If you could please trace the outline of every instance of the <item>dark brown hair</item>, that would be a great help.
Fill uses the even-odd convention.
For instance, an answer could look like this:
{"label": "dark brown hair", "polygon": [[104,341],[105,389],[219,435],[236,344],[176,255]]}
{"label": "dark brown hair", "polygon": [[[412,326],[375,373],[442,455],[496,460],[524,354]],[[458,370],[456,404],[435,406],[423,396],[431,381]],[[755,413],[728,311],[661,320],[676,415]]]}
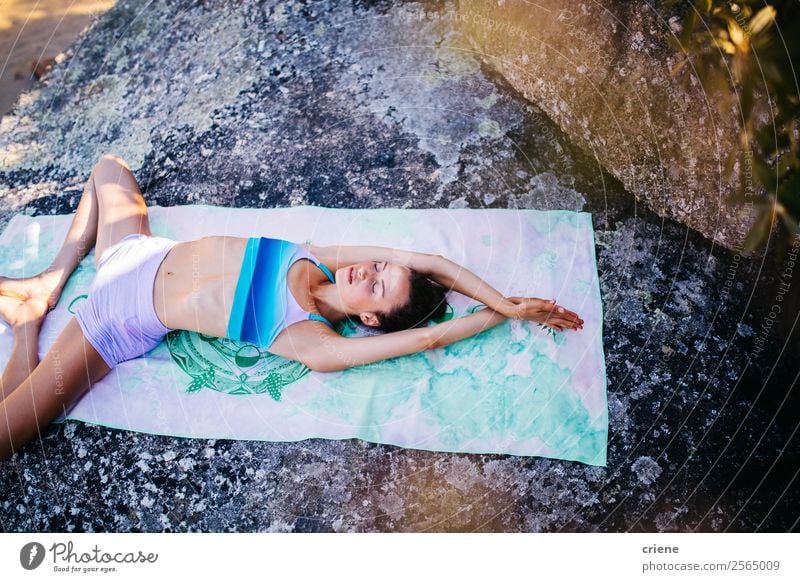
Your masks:
{"label": "dark brown hair", "polygon": [[378,329],[385,332],[398,331],[422,326],[432,319],[441,319],[445,314],[447,306],[446,297],[447,289],[417,271],[411,269],[409,299],[406,304],[388,313],[378,313]]}

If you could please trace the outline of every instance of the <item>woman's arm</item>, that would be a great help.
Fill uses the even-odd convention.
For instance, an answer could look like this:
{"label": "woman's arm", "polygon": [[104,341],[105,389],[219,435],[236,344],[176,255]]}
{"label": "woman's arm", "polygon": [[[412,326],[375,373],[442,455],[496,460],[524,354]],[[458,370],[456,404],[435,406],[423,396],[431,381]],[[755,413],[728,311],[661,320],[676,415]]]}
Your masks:
{"label": "woman's arm", "polygon": [[448,259],[443,256],[375,246],[350,246],[346,245],[321,247],[306,245],[309,251],[334,271],[342,267],[365,261],[387,261],[402,265],[424,274],[445,287],[476,300],[506,317],[541,322],[549,325],[557,313],[559,319],[553,327],[560,329],[567,326],[578,328],[583,325],[583,320],[574,312],[562,306],[544,299],[519,297],[507,298],[485,281],[467,269]]}
{"label": "woman's arm", "polygon": [[314,322],[310,325],[297,325],[287,330],[287,337],[279,338],[270,348],[270,352],[300,361],[312,370],[320,372],[332,372],[423,351],[427,349],[442,347],[477,334],[504,321],[506,317],[488,308],[475,313],[436,325],[367,337],[343,337],[323,324]]}
{"label": "woman's arm", "polygon": [[386,261],[410,268],[425,275],[444,286],[476,300],[499,313],[511,315],[515,306],[489,284],[467,269],[442,256],[390,248],[373,246],[333,246],[319,247],[307,245],[309,251],[334,271],[342,267],[365,261]]}
{"label": "woman's arm", "polygon": [[432,279],[446,287],[478,301],[491,309],[509,317],[513,316],[514,304],[488,283],[466,268],[440,255],[430,256],[427,275]]}
{"label": "woman's arm", "polygon": [[559,330],[568,327],[577,329],[584,321],[575,313],[551,301],[537,298],[515,297],[506,298],[489,284],[469,270],[442,256],[430,255],[428,276],[446,287],[477,300],[493,310],[509,318],[530,320],[543,323]]}
{"label": "woman's arm", "polygon": [[321,260],[333,271],[357,263],[372,261],[382,262],[386,261],[410,268],[422,272],[426,272],[431,255],[386,247],[351,245],[316,246],[307,243],[306,248],[317,258]]}

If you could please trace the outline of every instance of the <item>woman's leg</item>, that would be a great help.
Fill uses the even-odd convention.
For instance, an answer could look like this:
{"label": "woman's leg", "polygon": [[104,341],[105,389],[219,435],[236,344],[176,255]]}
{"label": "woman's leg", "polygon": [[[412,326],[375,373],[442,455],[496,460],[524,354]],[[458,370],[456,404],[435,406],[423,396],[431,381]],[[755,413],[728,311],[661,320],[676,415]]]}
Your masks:
{"label": "woman's leg", "polygon": [[50,266],[41,273],[33,277],[17,279],[0,276],[0,295],[24,300],[31,297],[45,297],[50,309],[54,308],[66,281],[91,248],[95,246],[95,265],[106,249],[128,235],[134,233],[141,233],[151,236],[146,204],[140,192],[137,182],[122,158],[112,154],[105,154],[95,165],[87,181],[74,218],[62,247]]}
{"label": "woman's leg", "polygon": [[38,355],[38,344],[39,330],[48,310],[55,307],[66,282],[79,263],[94,245],[97,232],[99,208],[94,185],[96,165],[85,186],[70,228],[60,250],[49,267],[36,276],[19,279],[0,277],[0,316],[12,326],[14,340],[11,355],[0,380],[0,402],[9,395],[33,372],[39,362]]}
{"label": "woman's leg", "polygon": [[146,205],[135,179],[124,161],[118,156],[106,153],[95,165],[86,184],[74,218],[62,247],[50,266],[39,275],[23,279],[0,277],[0,315],[14,328],[14,342],[10,359],[0,380],[0,400],[6,397],[32,373],[38,362],[37,350],[39,330],[48,309],[54,308],[70,275],[94,245],[96,264],[104,250],[129,234],[139,232],[151,236]]}
{"label": "woman's leg", "polygon": [[0,314],[11,326],[13,334],[12,350],[4,372],[0,378],[0,403],[29,376],[39,363],[38,354],[38,341],[40,328],[46,312],[46,302],[35,298],[24,301],[15,299],[0,297]]}
{"label": "woman's leg", "polygon": [[94,180],[98,162],[86,183],[70,228],[61,248],[49,267],[39,274],[31,277],[18,279],[0,276],[0,295],[23,300],[33,297],[46,299],[48,308],[54,308],[57,303],[64,285],[77,266],[94,245],[97,236],[99,207],[94,184]]}
{"label": "woman's leg", "polygon": [[124,160],[118,156],[106,154],[94,169],[94,183],[98,201],[98,226],[96,235],[95,254],[96,263],[106,249],[128,235],[138,233],[152,236],[149,224],[147,207],[136,180]]}
{"label": "woman's leg", "polygon": [[134,177],[123,160],[117,156],[105,155],[95,166],[88,180],[65,242],[50,267],[35,277],[24,279],[0,278],[0,314],[14,329],[14,349],[0,383],[3,398],[0,402],[0,459],[8,457],[35,436],[56,417],[65,411],[85,393],[87,389],[111,370],[84,335],[75,318],[71,318],[44,359],[38,363],[38,338],[40,327],[48,310],[55,307],[64,284],[88,251],[95,245],[95,263],[107,248],[131,233],[141,233],[151,236],[146,206]]}
{"label": "woman's leg", "polygon": [[60,334],[49,351],[31,374],[0,403],[0,459],[6,459],[35,437],[40,436],[44,429],[60,414],[64,412],[85,393],[88,388],[111,370],[85,337],[76,319],[72,317]]}

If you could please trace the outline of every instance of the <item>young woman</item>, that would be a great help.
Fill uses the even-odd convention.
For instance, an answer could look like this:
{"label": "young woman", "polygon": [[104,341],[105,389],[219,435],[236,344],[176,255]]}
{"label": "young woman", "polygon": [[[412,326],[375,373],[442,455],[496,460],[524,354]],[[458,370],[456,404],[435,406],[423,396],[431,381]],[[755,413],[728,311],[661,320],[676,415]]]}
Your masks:
{"label": "young woman", "polygon": [[[271,353],[301,362],[314,371],[330,372],[451,344],[511,318],[533,320],[559,330],[582,328],[583,320],[552,300],[514,297],[506,298],[471,272],[440,256],[370,246],[302,246],[274,239],[215,236],[180,242],[151,235],[145,202],[127,165],[118,156],[104,155],[92,170],[64,244],[49,268],[33,278],[19,279],[0,277],[0,314],[14,330],[12,354],[0,381],[0,458],[6,458],[34,437],[120,362],[135,358],[154,348],[169,330],[181,329],[250,342],[268,348]],[[38,359],[38,333],[47,312],[55,307],[66,280],[93,245],[98,269],[90,293],[40,363]],[[487,309],[436,325],[418,327],[444,313],[446,289],[457,291],[484,303]],[[334,331],[332,324],[347,317],[359,318],[363,324],[394,333],[345,339]]]}

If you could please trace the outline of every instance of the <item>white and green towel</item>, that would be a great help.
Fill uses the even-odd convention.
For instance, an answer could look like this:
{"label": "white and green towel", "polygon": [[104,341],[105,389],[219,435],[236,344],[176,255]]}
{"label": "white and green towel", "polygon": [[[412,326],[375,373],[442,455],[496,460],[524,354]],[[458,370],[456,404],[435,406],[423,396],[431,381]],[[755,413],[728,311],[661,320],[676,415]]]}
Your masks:
{"label": "white and green towel", "polygon": [[[177,240],[189,240],[212,235],[273,237],[319,245],[344,244],[376,245],[440,254],[470,269],[507,296],[553,298],[585,319],[584,330],[557,332],[533,322],[510,321],[449,347],[334,373],[317,373],[247,344],[181,331],[171,332],[163,343],[143,357],[122,363],[90,390],[69,413],[67,418],[135,431],[185,437],[291,441],[313,438],[359,438],[367,441],[435,451],[543,456],[605,466],[607,442],[606,374],[602,338],[602,310],[590,213],[573,211],[408,209],[344,210],[304,207],[273,209],[239,209],[196,205],[149,209],[152,233]],[[37,216],[16,215],[0,237],[0,274],[15,277],[34,275],[51,263],[66,234],[73,215]],[[85,258],[66,285],[58,305],[42,325],[39,357],[43,357],[88,291],[95,272],[92,252]],[[6,364],[13,343],[9,327],[0,321],[0,363]],[[453,293],[448,317],[464,314],[479,304]],[[369,333],[360,326],[342,324],[339,331],[346,335]]]}

